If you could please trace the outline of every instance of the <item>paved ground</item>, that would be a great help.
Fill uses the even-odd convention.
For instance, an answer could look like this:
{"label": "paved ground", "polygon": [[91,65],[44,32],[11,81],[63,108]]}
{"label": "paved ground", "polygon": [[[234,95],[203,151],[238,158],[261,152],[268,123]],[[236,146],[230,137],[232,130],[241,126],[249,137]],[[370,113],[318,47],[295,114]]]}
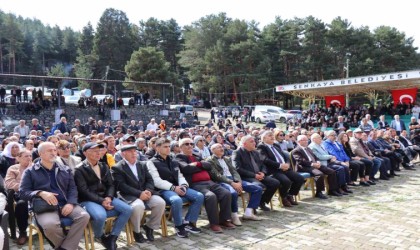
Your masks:
{"label": "paved ground", "polygon": [[[260,222],[244,222],[242,227],[232,230],[227,230],[222,234],[215,234],[208,230],[206,223],[204,209],[198,224],[203,229],[203,233],[191,236],[187,239],[181,239],[175,236],[172,222],[168,223],[169,237],[162,238],[159,232],[154,243],[147,243],[126,247],[123,234],[118,244],[123,249],[281,249],[420,249],[420,217],[419,213],[420,201],[420,168],[416,171],[401,171],[401,176],[388,181],[381,181],[378,185],[369,187],[353,187],[354,194],[349,196],[324,200],[310,198],[310,190],[302,191],[300,205],[290,209],[285,209],[280,207],[276,198],[274,202],[274,211],[268,212],[261,212],[260,216],[265,219]],[[99,244],[95,244],[96,249],[102,249]],[[17,249],[16,245],[11,249]]]}

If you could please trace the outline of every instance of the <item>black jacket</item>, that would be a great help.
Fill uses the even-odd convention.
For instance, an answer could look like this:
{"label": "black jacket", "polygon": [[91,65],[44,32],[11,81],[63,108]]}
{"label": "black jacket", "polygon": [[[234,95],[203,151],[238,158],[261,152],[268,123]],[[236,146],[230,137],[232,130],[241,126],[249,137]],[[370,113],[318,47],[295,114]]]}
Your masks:
{"label": "black jacket", "polygon": [[74,178],[78,189],[79,197],[79,202],[88,201],[97,202],[95,203],[101,204],[107,196],[113,198],[115,195],[115,188],[111,174],[111,173],[108,167],[100,162],[98,162],[100,169],[101,175],[101,179],[99,179],[87,161],[86,159],[76,167],[75,172]]}
{"label": "black jacket", "polygon": [[146,166],[146,162],[144,160],[143,162],[137,161],[136,164],[138,176],[138,180],[133,173],[125,160],[121,160],[116,165],[112,167],[111,171],[117,193],[125,200],[130,203],[140,197],[142,191],[149,190],[154,195],[154,182],[152,177],[148,171]]}
{"label": "black jacket", "polygon": [[[259,151],[263,158],[263,162],[266,167],[267,165],[267,174],[269,175],[273,174],[277,172],[283,172],[280,168],[280,164],[277,162],[276,157],[271,150],[266,144],[261,143],[257,146],[257,150]],[[274,147],[277,152],[283,157],[284,163],[289,163],[289,154],[284,153],[278,144],[273,144]],[[291,170],[291,168],[288,169]]]}
{"label": "black jacket", "polygon": [[196,166],[191,165],[191,162],[192,163],[187,155],[181,154],[176,154],[176,159],[179,163],[180,169],[188,183],[191,185],[192,183],[192,177],[194,173],[197,173],[203,171],[203,170],[210,171],[212,168],[211,164],[201,159],[201,157],[197,155],[193,154],[197,161],[201,163],[202,167],[201,168]]}
{"label": "black jacket", "polygon": [[252,154],[254,160],[259,167],[259,171],[265,173],[263,174],[267,175],[267,171],[266,167],[263,162],[261,154],[256,150],[250,152],[241,147],[234,151],[233,150],[232,158],[233,164],[242,178],[255,178],[256,173],[253,166],[252,167],[251,161],[250,154]]}

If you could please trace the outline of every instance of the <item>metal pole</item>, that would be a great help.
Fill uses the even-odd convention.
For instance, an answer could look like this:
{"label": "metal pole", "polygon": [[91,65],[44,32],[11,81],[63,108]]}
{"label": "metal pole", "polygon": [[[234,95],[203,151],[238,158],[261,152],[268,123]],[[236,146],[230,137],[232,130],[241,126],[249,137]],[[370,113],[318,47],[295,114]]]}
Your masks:
{"label": "metal pole", "polygon": [[114,109],[117,110],[117,95],[116,82],[114,85]]}
{"label": "metal pole", "polygon": [[58,109],[61,109],[61,97],[60,93],[61,89],[61,82],[59,82],[58,85],[58,94],[57,92],[58,98]]}
{"label": "metal pole", "polygon": [[[348,80],[349,76],[349,58],[347,58],[346,61],[346,77]],[[349,95],[347,91],[346,93],[346,97],[345,95],[346,99],[346,107],[350,106],[349,105]]]}

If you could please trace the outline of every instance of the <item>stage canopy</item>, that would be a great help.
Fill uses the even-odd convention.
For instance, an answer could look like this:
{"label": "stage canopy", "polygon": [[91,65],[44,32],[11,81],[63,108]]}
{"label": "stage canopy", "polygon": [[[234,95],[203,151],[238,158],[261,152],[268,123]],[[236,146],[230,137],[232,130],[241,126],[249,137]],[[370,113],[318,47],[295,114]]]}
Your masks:
{"label": "stage canopy", "polygon": [[420,88],[420,69],[410,71],[364,76],[354,77],[342,79],[328,80],[313,82],[301,83],[276,86],[276,91],[285,93],[305,98],[315,98],[319,97],[343,95],[349,94],[365,93],[373,91],[389,91],[399,89],[416,88]]}

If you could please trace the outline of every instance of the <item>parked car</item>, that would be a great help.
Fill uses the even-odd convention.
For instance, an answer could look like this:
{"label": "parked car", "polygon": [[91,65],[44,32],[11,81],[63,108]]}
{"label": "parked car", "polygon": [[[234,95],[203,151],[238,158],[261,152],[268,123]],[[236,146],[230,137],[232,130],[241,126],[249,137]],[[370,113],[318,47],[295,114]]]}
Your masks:
{"label": "parked car", "polygon": [[[185,114],[187,115],[191,115],[192,117],[194,109],[192,105],[184,105],[185,109],[186,107],[186,111]],[[181,105],[182,104],[178,104],[176,105],[170,105],[170,109],[173,110],[177,110],[175,111],[179,112]]]}
{"label": "parked car", "polygon": [[254,115],[256,123],[265,123],[269,121],[273,121],[275,120],[275,116],[272,114],[268,112],[259,110],[257,111],[255,111]]}
{"label": "parked car", "polygon": [[255,107],[255,111],[263,111],[268,112],[274,115],[276,121],[280,121],[282,123],[286,123],[286,122],[294,117],[294,115],[292,114],[287,113],[284,109],[281,108],[276,106],[266,105],[256,105]]}
{"label": "parked car", "polygon": [[65,104],[79,105],[78,104],[78,102],[80,98],[80,96],[76,96],[75,95],[71,96],[64,96],[65,100]]}
{"label": "parked car", "polygon": [[288,110],[287,113],[292,114],[298,119],[301,119],[302,115],[302,111],[300,110]]}
{"label": "parked car", "polygon": [[162,106],[163,104],[163,102],[159,99],[152,99],[149,104],[149,105],[156,106]]}

